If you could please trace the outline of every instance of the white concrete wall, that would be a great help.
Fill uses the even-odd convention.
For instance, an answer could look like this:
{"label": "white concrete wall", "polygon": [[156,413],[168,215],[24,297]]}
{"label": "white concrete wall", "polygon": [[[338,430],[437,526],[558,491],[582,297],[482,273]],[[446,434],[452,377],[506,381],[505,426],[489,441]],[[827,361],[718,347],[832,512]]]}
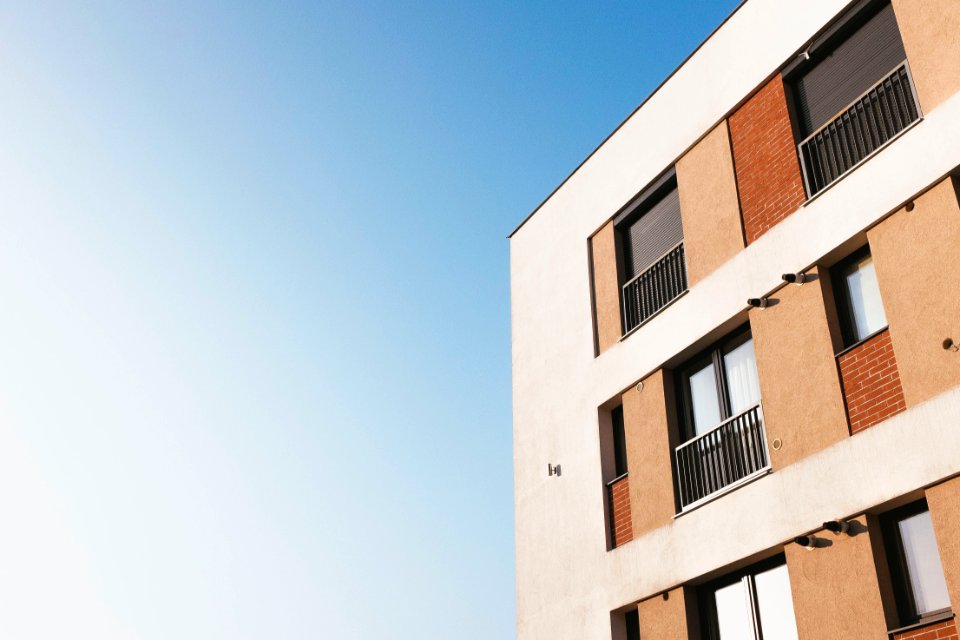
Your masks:
{"label": "white concrete wall", "polygon": [[[749,0],[710,41],[515,234],[511,241],[518,639],[608,639],[610,609],[704,574],[813,527],[825,518],[836,516],[837,498],[832,496],[830,513],[825,513],[821,494],[791,491],[792,484],[830,472],[849,514],[960,471],[960,432],[944,428],[960,414],[960,395],[953,393],[916,408],[883,425],[748,486],[612,552],[606,552],[596,407],[743,311],[746,298],[764,294],[780,285],[780,273],[800,271],[871,225],[960,164],[960,95],[953,96],[890,146],[695,285],[687,295],[633,335],[594,359],[586,239],[626,202],[718,122],[847,4],[842,0],[815,0],[801,4],[772,0]],[[742,514],[766,511],[756,531],[737,530]],[[892,465],[891,453],[913,455],[915,465]],[[546,463],[562,463],[562,477],[547,477]],[[704,531],[721,538],[706,545]],[[844,472],[856,465],[856,482]]]}

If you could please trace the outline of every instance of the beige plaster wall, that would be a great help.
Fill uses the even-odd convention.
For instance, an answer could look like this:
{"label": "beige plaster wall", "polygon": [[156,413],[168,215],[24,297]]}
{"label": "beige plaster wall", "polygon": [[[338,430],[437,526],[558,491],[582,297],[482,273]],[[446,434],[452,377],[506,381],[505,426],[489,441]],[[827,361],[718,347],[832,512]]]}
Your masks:
{"label": "beige plaster wall", "polygon": [[791,543],[786,545],[785,549],[799,637],[804,640],[834,640],[838,638],[856,638],[860,640],[884,640],[888,639],[885,614],[882,603],[871,541],[873,531],[867,527],[867,518],[862,516],[855,519],[859,533],[852,536],[836,535],[820,530],[816,534],[831,545],[810,550]]}
{"label": "beige plaster wall", "polygon": [[699,142],[677,161],[676,166],[689,286],[693,285],[744,248],[739,202],[727,122],[723,120]]}
{"label": "beige plaster wall", "polygon": [[957,36],[960,31],[960,3],[955,0],[892,0],[893,5],[922,109],[927,114],[960,89],[960,42]]}
{"label": "beige plaster wall", "polygon": [[640,633],[642,640],[687,640],[700,637],[696,628],[695,603],[695,593],[685,588],[678,588],[638,603]]}
{"label": "beige plaster wall", "polygon": [[913,211],[900,210],[868,232],[869,239],[907,406],[912,406],[960,384],[960,353],[944,350],[942,344],[948,336],[960,344],[960,209],[952,180],[946,179],[916,200]]}
{"label": "beige plaster wall", "polygon": [[672,425],[674,424],[675,406],[672,377],[661,369],[643,380],[643,390],[632,387],[622,395],[625,431],[630,481],[632,522],[634,538],[671,522],[676,512],[675,507],[672,466],[674,441]]}
{"label": "beige plaster wall", "polygon": [[[799,285],[788,285],[774,295],[775,304],[764,309],[753,309],[749,314],[757,361],[763,411],[772,467],[776,469],[782,468],[848,437],[849,433],[825,304],[825,294],[819,271],[815,268],[807,272],[815,280]],[[776,451],[773,446],[775,438],[781,440],[782,448]]]}
{"label": "beige plaster wall", "polygon": [[926,496],[931,515],[952,606],[955,612],[960,606],[960,478],[954,478],[926,490]]}
{"label": "beige plaster wall", "polygon": [[620,289],[618,273],[618,254],[616,246],[616,235],[612,219],[591,238],[591,246],[595,311],[596,334],[598,350],[602,352],[620,339],[622,332],[620,305]]}

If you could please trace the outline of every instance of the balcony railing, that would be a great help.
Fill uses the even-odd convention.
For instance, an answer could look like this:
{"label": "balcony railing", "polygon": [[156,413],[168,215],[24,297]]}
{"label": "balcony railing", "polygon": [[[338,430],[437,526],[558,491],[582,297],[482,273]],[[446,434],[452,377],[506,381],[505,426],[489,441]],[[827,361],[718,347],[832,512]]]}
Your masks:
{"label": "balcony railing", "polygon": [[687,279],[683,243],[680,242],[668,251],[647,269],[636,276],[622,287],[623,305],[624,333],[628,333],[653,316],[687,289]]}
{"label": "balcony railing", "polygon": [[760,404],[730,418],[711,430],[677,447],[676,457],[679,491],[682,509],[686,509],[723,490],[764,471],[770,467]]}
{"label": "balcony railing", "polygon": [[798,147],[808,197],[811,197],[852,169],[920,118],[920,110],[909,69],[905,61],[834,118],[801,142]]}

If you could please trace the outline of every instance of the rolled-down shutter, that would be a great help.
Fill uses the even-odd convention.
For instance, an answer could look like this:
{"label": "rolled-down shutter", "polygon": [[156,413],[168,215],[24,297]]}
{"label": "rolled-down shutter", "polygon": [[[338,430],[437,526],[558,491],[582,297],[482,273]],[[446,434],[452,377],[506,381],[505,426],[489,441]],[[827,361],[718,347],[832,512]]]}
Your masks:
{"label": "rolled-down shutter", "polygon": [[677,244],[683,240],[683,235],[678,192],[674,181],[668,189],[651,202],[642,202],[639,214],[631,214],[620,227],[623,250],[626,281],[630,280],[650,266]]}
{"label": "rolled-down shutter", "polygon": [[824,56],[792,83],[795,94],[798,119],[802,137],[806,137],[830,120],[884,77],[907,58],[892,6],[888,4],[849,35],[847,39],[824,54],[813,52],[814,60]]}

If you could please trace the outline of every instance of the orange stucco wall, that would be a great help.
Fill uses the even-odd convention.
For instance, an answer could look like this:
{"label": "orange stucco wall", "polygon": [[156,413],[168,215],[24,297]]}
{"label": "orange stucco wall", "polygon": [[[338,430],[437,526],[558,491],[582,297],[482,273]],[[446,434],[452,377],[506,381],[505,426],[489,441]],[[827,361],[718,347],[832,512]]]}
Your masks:
{"label": "orange stucco wall", "polygon": [[643,381],[643,390],[639,391],[633,386],[622,395],[631,497],[632,535],[636,538],[645,532],[670,523],[676,512],[675,507],[672,466],[674,441],[672,428],[675,402],[671,377],[661,369]]}
{"label": "orange stucco wall", "polygon": [[831,333],[826,313],[824,293],[819,271],[815,267],[807,273],[815,279],[803,284],[786,286],[773,296],[777,303],[767,308],[750,310],[750,323],[754,341],[768,444],[772,445],[777,438],[783,446],[778,450],[770,446],[771,465],[775,469],[781,468],[848,437],[848,431],[842,395],[836,368]]}
{"label": "orange stucco wall", "polygon": [[907,407],[913,406],[960,384],[960,353],[944,350],[943,341],[948,337],[960,344],[960,212],[956,191],[951,180],[947,179],[916,199],[913,211],[900,210],[867,233],[870,244]]}
{"label": "orange stucco wall", "polygon": [[736,180],[727,124],[725,119],[677,161],[676,166],[684,239],[688,284],[693,285],[744,248],[744,242]]}
{"label": "orange stucco wall", "polygon": [[620,305],[620,292],[618,272],[618,254],[616,246],[616,235],[612,219],[591,238],[591,246],[596,335],[598,351],[602,352],[620,339],[622,332]]}

